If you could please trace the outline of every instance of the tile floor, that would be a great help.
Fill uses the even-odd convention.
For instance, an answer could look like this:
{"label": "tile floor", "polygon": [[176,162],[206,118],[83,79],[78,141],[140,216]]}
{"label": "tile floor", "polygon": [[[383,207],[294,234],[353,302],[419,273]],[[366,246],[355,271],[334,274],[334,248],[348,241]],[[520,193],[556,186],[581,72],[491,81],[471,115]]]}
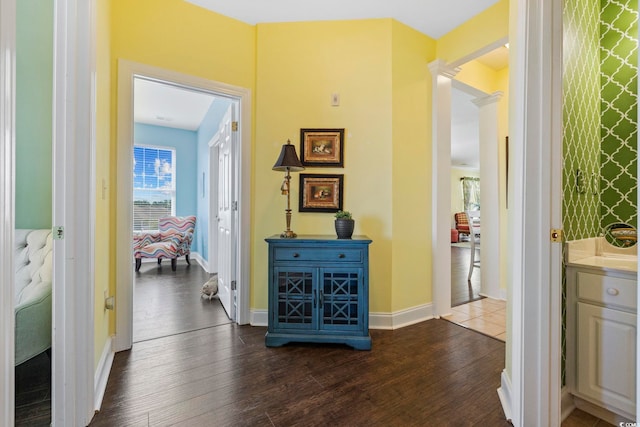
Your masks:
{"label": "tile floor", "polygon": [[506,341],[506,301],[487,298],[454,307],[452,307],[452,314],[444,317],[447,320],[496,338],[503,341]]}

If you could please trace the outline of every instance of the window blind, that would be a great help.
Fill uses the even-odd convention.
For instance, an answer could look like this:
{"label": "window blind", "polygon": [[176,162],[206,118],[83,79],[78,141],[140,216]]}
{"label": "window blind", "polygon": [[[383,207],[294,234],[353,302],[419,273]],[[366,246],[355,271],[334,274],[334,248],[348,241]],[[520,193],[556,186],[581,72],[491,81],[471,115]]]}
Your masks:
{"label": "window blind", "polygon": [[134,231],[149,231],[158,229],[158,219],[167,216],[175,216],[175,149],[152,147],[134,145],[133,197],[133,225]]}

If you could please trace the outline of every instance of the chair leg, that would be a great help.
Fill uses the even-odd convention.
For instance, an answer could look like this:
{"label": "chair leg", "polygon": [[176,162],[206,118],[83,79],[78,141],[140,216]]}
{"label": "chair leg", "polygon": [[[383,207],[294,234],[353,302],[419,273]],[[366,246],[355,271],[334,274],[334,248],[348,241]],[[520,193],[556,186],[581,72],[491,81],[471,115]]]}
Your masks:
{"label": "chair leg", "polygon": [[189,266],[191,265],[190,262],[189,254],[186,254],[185,257],[186,261]]}
{"label": "chair leg", "polygon": [[158,258],[157,261],[158,265],[160,265],[162,261],[162,258]]}
{"label": "chair leg", "polygon": [[177,258],[172,258],[171,261],[171,267],[172,271],[176,271],[177,265]]}
{"label": "chair leg", "polygon": [[135,272],[138,272],[141,266],[141,258],[135,258]]}

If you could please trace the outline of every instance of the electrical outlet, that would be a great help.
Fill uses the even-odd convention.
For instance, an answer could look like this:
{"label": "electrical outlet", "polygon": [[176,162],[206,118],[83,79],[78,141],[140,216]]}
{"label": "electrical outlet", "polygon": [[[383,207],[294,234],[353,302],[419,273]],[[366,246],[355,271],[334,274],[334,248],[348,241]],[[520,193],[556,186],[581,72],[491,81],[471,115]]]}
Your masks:
{"label": "electrical outlet", "polygon": [[340,95],[337,93],[333,93],[331,97],[331,105],[334,106],[339,106],[340,104]]}

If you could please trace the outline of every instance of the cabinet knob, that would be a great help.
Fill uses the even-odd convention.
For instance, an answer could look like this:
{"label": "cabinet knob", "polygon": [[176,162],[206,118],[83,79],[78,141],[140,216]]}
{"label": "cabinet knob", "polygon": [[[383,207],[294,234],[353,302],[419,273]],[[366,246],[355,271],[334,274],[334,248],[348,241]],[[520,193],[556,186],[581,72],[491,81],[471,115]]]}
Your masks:
{"label": "cabinet knob", "polygon": [[342,254],[342,253],[337,256],[342,259],[343,258],[345,258],[345,254]]}
{"label": "cabinet knob", "polygon": [[298,258],[300,256],[299,253],[294,253],[293,256],[294,258]]}
{"label": "cabinet knob", "polygon": [[608,288],[607,291],[608,294],[613,296],[617,296],[619,294],[619,290],[615,288]]}

